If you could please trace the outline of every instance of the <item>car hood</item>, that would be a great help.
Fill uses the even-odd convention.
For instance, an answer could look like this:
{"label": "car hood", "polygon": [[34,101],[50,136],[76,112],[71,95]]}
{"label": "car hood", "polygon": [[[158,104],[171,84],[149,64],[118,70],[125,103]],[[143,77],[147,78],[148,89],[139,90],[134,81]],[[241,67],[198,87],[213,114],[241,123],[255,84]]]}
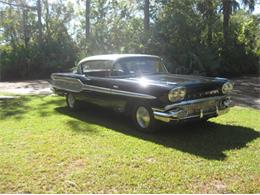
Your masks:
{"label": "car hood", "polygon": [[201,91],[219,89],[226,81],[227,83],[227,79],[221,78],[216,77],[214,78],[192,75],[187,75],[167,74],[157,74],[153,75],[146,75],[141,77],[129,78],[132,82],[136,82],[142,85],[148,86],[151,85],[161,86],[165,88],[171,89],[180,86],[185,87],[190,91]]}
{"label": "car hood", "polygon": [[131,78],[131,80],[140,81],[145,81],[150,84],[170,85],[178,85],[201,84],[206,84],[218,82],[226,82],[227,80],[223,78],[219,78],[217,77],[213,78],[200,76],[192,75],[186,75],[168,74],[157,74],[155,75],[149,75],[135,78]]}

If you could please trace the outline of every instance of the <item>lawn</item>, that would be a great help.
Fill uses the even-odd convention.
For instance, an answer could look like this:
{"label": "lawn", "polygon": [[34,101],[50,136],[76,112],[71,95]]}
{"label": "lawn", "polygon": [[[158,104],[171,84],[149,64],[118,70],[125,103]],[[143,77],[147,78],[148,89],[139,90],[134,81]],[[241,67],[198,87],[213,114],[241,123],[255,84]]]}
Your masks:
{"label": "lawn", "polygon": [[123,116],[101,108],[93,107],[88,107],[83,111],[76,113],[69,111],[65,106],[64,98],[53,96],[26,96],[19,98],[0,102],[0,193],[227,193],[260,193],[260,141],[259,137],[260,125],[260,110],[238,107],[234,107],[228,114],[212,119],[205,125],[193,125],[163,126],[158,133],[146,134],[135,131],[129,119]]}

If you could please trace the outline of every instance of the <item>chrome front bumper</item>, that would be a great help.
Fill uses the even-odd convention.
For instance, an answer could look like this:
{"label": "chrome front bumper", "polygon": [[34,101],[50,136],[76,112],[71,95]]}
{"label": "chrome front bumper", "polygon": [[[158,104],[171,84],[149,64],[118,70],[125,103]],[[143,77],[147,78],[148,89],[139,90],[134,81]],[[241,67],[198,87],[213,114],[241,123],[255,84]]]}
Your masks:
{"label": "chrome front bumper", "polygon": [[197,119],[208,118],[218,116],[218,115],[226,113],[233,104],[229,97],[227,96],[219,96],[215,97],[203,98],[200,99],[184,101],[178,103],[165,106],[164,109],[151,108],[153,109],[154,118],[161,121],[166,122],[177,121],[182,120]]}

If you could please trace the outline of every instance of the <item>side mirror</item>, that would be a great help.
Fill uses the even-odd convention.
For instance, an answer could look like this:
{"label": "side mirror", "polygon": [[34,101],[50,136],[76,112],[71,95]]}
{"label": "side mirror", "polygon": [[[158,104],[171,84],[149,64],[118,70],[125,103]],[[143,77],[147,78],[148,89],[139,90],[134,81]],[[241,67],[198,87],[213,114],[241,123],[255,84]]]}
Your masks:
{"label": "side mirror", "polygon": [[77,67],[72,67],[71,69],[72,73],[76,74],[77,72]]}

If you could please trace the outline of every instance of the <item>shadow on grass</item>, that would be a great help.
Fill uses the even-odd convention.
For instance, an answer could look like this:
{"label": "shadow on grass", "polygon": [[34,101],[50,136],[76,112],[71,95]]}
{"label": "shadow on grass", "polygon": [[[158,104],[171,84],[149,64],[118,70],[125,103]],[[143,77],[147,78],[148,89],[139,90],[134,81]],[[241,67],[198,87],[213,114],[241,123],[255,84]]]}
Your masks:
{"label": "shadow on grass", "polygon": [[[65,105],[64,99],[52,99],[54,100],[49,100],[47,101],[43,100],[38,106],[37,104],[38,113],[41,117],[45,117],[51,115],[53,113],[53,109],[50,109],[50,107],[55,106],[60,106]],[[45,96],[40,97],[43,98],[45,98]]]}
{"label": "shadow on grass", "polygon": [[[246,144],[259,137],[259,133],[249,128],[238,126],[225,125],[211,122],[202,125],[196,124],[168,125],[162,125],[157,133],[153,133],[151,134],[139,132],[135,129],[131,123],[131,119],[110,110],[105,110],[102,108],[91,106],[80,112],[73,112],[64,107],[57,107],[56,111],[79,120],[83,122],[96,124],[113,130],[121,133],[162,145],[166,147],[174,148],[181,151],[200,156],[206,159],[215,160],[222,160],[226,159],[225,150],[239,149],[247,146]],[[82,133],[88,133],[89,129],[79,128],[79,124],[75,122],[68,122],[68,124],[74,131]]]}
{"label": "shadow on grass", "polygon": [[[37,110],[37,114],[41,115],[39,116],[41,117],[45,117],[53,113],[53,109],[49,109],[54,106],[58,106],[65,105],[64,100],[64,99],[45,100],[46,96],[34,95],[29,95],[27,96],[21,96],[18,98],[14,98],[0,99],[0,110],[1,108],[0,116],[0,120],[3,120],[9,117],[11,117],[17,120],[21,120],[22,119],[27,115],[24,115],[32,110],[38,109]],[[28,105],[31,101],[35,99],[36,98],[39,100],[41,100],[40,103],[35,103],[35,105]]]}
{"label": "shadow on grass", "polygon": [[11,116],[18,120],[23,118],[23,115],[30,110],[30,107],[26,104],[31,100],[29,96],[25,96],[21,97],[12,99],[4,99],[0,100],[0,105],[1,111],[0,116],[0,120],[2,120],[6,119],[6,118]]}

